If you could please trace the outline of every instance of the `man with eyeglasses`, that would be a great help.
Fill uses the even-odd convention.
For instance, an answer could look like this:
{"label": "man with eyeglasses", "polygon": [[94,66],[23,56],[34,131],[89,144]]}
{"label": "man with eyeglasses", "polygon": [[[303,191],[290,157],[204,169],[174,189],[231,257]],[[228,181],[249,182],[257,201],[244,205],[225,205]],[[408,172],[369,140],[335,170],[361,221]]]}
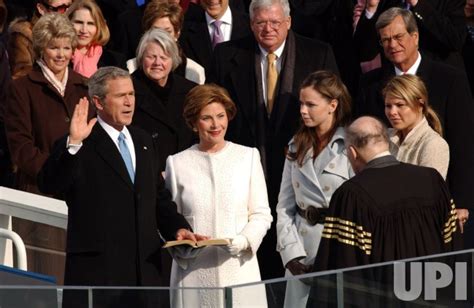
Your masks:
{"label": "man with eyeglasses", "polygon": [[[419,52],[420,35],[415,18],[410,11],[400,8],[391,8],[380,15],[375,25],[379,36],[379,42],[389,63],[384,63],[382,67],[372,71],[362,76],[359,88],[359,95],[354,105],[354,116],[369,115],[376,116],[388,124],[384,111],[384,101],[381,93],[385,82],[395,75],[412,74],[420,76],[427,87],[429,94],[429,102],[440,118],[446,140],[450,148],[450,159],[447,180],[450,189],[458,209],[458,218],[462,220],[470,215],[467,209],[474,209],[474,161],[474,135],[472,127],[474,127],[474,104],[465,72],[461,71],[454,67],[429,59],[423,51]],[[466,231],[470,228],[469,223],[465,227]],[[469,235],[469,230],[464,233]]]}
{"label": "man with eyeglasses", "polygon": [[46,13],[52,13],[54,12],[62,14],[66,12],[66,11],[70,6],[72,2],[72,0],[59,0],[55,1],[55,0],[51,1],[45,0],[39,0],[36,7],[38,11],[42,16]]}
{"label": "man with eyeglasses", "polygon": [[[325,43],[300,36],[291,31],[290,7],[287,0],[253,0],[249,7],[252,35],[239,40],[234,40],[218,45],[215,50],[215,58],[212,80],[227,89],[238,108],[238,114],[229,124],[227,139],[248,146],[257,147],[260,151],[267,182],[270,205],[275,223],[276,219],[275,207],[277,203],[287,144],[295,133],[300,120],[299,107],[299,87],[305,77],[312,72],[323,69],[338,72],[337,67],[331,47]],[[277,243],[275,227],[274,222],[258,251],[261,271],[263,279],[282,277],[284,273],[284,268],[275,249],[280,250],[289,243]]]}
{"label": "man with eyeglasses", "polygon": [[464,20],[463,11],[465,0],[365,0],[365,12],[363,12],[355,30],[354,36],[354,40],[360,61],[371,61],[380,51],[377,42],[377,33],[375,30],[375,23],[379,16],[386,10],[393,7],[397,7],[409,10],[413,13],[420,33],[420,46],[424,51],[426,56],[464,70],[463,62],[460,52],[464,44],[467,33]]}
{"label": "man with eyeglasses", "polygon": [[71,4],[73,0],[38,0],[36,2],[35,11],[30,21],[23,17],[15,19],[10,25],[8,31],[9,34],[7,44],[11,74],[12,78],[15,79],[26,75],[32,69],[34,58],[32,43],[32,29],[37,20],[44,14],[54,12],[63,14]]}

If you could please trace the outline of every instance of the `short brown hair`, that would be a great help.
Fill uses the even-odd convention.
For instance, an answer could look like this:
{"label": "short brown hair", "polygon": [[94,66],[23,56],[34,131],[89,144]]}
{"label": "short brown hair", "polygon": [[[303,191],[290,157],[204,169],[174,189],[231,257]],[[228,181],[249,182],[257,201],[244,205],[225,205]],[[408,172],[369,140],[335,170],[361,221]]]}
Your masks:
{"label": "short brown hair", "polygon": [[146,6],[142,20],[143,31],[146,31],[150,29],[155,21],[159,18],[163,18],[168,17],[174,29],[174,32],[178,34],[180,31],[183,23],[184,17],[182,8],[178,5],[174,3],[163,2],[162,0],[153,0]]}
{"label": "short brown hair", "polygon": [[68,8],[67,14],[68,18],[72,21],[73,16],[76,11],[80,9],[86,9],[90,12],[91,16],[94,21],[97,28],[97,31],[92,41],[94,43],[102,46],[106,45],[110,38],[110,32],[104,17],[100,8],[94,0],[75,0],[69,9]]}
{"label": "short brown hair", "polygon": [[403,19],[408,33],[418,32],[418,27],[414,16],[412,12],[408,10],[396,7],[392,7],[381,14],[378,18],[375,25],[378,34],[381,29],[386,27],[393,22],[394,19],[399,16]]}
{"label": "short brown hair", "polygon": [[208,105],[214,103],[219,103],[224,106],[229,121],[235,117],[237,110],[235,105],[226,89],[223,88],[214,84],[207,84],[194,87],[187,95],[185,99],[184,106],[183,116],[187,124],[191,129],[195,127],[195,125],[199,118],[200,112]]}

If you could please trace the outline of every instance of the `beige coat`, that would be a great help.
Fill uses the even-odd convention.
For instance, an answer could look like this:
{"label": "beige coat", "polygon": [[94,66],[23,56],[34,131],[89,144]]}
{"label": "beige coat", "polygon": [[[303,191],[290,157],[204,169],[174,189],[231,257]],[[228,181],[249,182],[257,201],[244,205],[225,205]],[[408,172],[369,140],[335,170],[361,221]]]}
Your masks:
{"label": "beige coat", "polygon": [[391,144],[390,151],[399,161],[416,165],[435,168],[446,180],[449,163],[449,147],[446,141],[436,132],[430,127],[425,117],[418,125],[413,128],[402,142],[400,142],[400,138],[396,130],[391,130],[390,133]]}

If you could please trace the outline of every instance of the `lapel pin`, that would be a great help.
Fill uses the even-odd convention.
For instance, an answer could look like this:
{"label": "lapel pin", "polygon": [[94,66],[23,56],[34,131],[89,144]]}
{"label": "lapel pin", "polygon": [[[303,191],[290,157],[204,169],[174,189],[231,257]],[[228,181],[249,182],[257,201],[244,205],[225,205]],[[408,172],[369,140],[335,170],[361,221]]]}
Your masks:
{"label": "lapel pin", "polygon": [[145,146],[142,148],[145,150],[149,149]]}

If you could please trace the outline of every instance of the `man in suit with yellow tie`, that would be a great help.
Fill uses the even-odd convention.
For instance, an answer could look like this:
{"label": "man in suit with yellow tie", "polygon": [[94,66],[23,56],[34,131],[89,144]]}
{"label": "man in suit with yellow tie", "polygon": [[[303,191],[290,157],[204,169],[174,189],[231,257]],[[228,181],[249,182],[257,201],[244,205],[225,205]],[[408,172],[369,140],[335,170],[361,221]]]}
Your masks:
{"label": "man in suit with yellow tie", "polygon": [[[275,222],[277,217],[275,212],[285,156],[285,148],[296,131],[300,119],[299,108],[299,87],[304,78],[313,71],[325,69],[337,72],[337,67],[331,47],[322,42],[301,37],[290,30],[291,26],[290,8],[287,0],[252,0],[249,10],[253,35],[240,39],[218,44],[215,49],[215,59],[211,79],[227,89],[238,108],[238,112],[234,120],[229,125],[227,137],[231,141],[248,146],[257,147],[260,151],[266,177],[270,204]],[[282,277],[284,272],[279,256],[275,249],[276,238],[274,222],[272,228],[265,238],[259,251],[260,268],[264,279]]]}

